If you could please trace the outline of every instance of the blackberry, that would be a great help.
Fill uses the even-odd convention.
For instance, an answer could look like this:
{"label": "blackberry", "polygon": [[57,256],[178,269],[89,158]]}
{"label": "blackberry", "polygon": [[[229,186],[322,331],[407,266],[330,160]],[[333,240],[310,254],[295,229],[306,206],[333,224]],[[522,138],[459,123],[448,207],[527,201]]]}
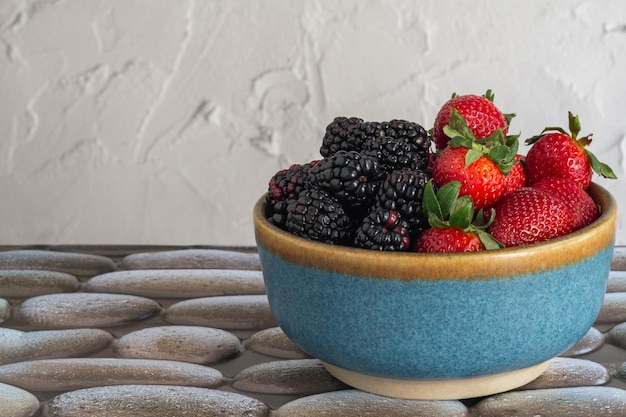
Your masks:
{"label": "blackberry", "polygon": [[[316,160],[306,164],[292,164],[289,168],[278,171],[270,180],[268,186],[268,191],[266,197],[267,206],[266,214],[268,218],[272,219],[276,213],[278,215],[285,214],[285,204],[278,205],[279,202],[284,202],[290,199],[295,199],[301,191],[307,187],[306,181],[311,167],[315,166]],[[285,223],[278,221],[274,222],[278,224]]]}
{"label": "blackberry", "polygon": [[422,200],[425,186],[431,177],[427,172],[406,168],[392,171],[381,184],[378,190],[374,207],[380,209],[384,209],[397,211],[409,223],[412,237],[416,238],[425,230],[429,227],[427,215],[422,211]]}
{"label": "blackberry", "polygon": [[324,136],[322,140],[322,145],[320,149],[320,154],[324,157],[330,156],[340,150],[356,150],[360,147],[360,143],[355,143],[355,139],[351,132],[354,127],[363,121],[362,119],[354,117],[336,117],[326,128]]}
{"label": "blackberry", "polygon": [[322,159],[314,166],[310,170],[308,181],[311,186],[319,187],[339,199],[346,208],[355,208],[369,205],[376,194],[378,186],[384,176],[377,159],[354,151],[338,151],[333,155]]}
{"label": "blackberry", "polygon": [[351,240],[353,223],[338,200],[325,191],[317,189],[306,189],[300,193],[296,199],[288,201],[286,209],[287,213],[284,227],[286,231],[298,236],[327,243],[338,244],[345,244]]}
{"label": "blackberry", "polygon": [[399,215],[397,211],[379,208],[372,211],[365,217],[355,233],[354,246],[367,249],[387,251],[406,251],[410,248],[411,242],[409,227],[408,222]]}
{"label": "blackberry", "polygon": [[362,151],[364,145],[367,140],[387,136],[402,140],[415,146],[419,154],[424,158],[430,152],[431,144],[430,138],[426,130],[420,124],[399,119],[394,119],[387,122],[366,122],[361,119],[354,117],[349,118],[343,117],[337,117],[327,126],[320,150],[321,155],[324,157],[330,156],[340,150],[351,151]]}
{"label": "blackberry", "polygon": [[427,168],[429,161],[428,152],[424,153],[422,149],[417,145],[404,139],[387,136],[366,139],[364,143],[362,153],[379,159],[380,163],[387,172],[405,167],[413,169],[418,169],[422,170]]}

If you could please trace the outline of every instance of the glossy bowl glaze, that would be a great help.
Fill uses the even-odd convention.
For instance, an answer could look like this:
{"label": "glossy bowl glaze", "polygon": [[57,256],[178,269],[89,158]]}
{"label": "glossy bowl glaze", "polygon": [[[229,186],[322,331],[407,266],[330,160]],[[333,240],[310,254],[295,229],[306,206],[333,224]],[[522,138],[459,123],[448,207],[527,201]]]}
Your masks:
{"label": "glossy bowl glaze", "polygon": [[592,184],[588,191],[602,209],[601,217],[590,225],[572,234],[546,242],[521,247],[471,253],[433,254],[380,252],[319,243],[294,236],[272,225],[264,216],[264,196],[257,201],[253,215],[256,240],[271,308],[280,326],[291,340],[311,355],[322,360],[333,376],[354,387],[387,396],[421,399],[456,399],[483,396],[522,386],[541,374],[553,358],[568,349],[586,333],[599,313],[605,292],[614,244],[617,210],[615,198],[602,187]]}

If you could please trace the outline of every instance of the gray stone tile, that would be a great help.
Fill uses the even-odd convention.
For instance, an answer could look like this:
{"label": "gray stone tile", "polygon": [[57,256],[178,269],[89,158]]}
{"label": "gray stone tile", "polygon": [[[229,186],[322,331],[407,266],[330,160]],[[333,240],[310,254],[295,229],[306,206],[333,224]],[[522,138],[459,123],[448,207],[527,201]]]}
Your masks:
{"label": "gray stone tile", "polygon": [[77,291],[80,287],[80,281],[74,276],[63,272],[30,270],[0,270],[0,297],[13,298],[26,298],[46,294],[70,292]]}
{"label": "gray stone tile", "polygon": [[27,391],[7,384],[0,383],[0,417],[31,417],[40,407],[40,402],[34,395]]}
{"label": "gray stone tile", "polygon": [[601,348],[605,342],[605,335],[596,328],[592,327],[588,331],[583,338],[581,338],[575,345],[559,356],[567,357],[571,357],[578,356],[592,352],[597,350]]}
{"label": "gray stone tile", "polygon": [[125,269],[229,269],[252,270],[260,270],[260,261],[257,253],[240,252],[236,251],[213,249],[183,249],[181,250],[154,252],[132,254],[125,257],[122,261],[121,266]]}
{"label": "gray stone tile", "polygon": [[249,350],[270,356],[287,359],[300,359],[311,358],[311,356],[305,352],[290,340],[280,327],[274,327],[259,331],[244,341],[244,346]]}
{"label": "gray stone tile", "polygon": [[172,305],[164,312],[163,319],[170,324],[197,325],[225,329],[262,329],[276,326],[277,324],[271,312],[268,300],[266,295],[243,295],[241,296],[224,296],[200,298],[182,301]]}
{"label": "gray stone tile", "polygon": [[31,391],[66,391],[99,386],[133,384],[178,385],[214,388],[220,386],[223,382],[223,375],[217,370],[206,366],[174,361],[138,359],[102,358],[73,358],[69,359],[54,359],[27,361],[0,366],[0,382],[16,386]]}
{"label": "gray stone tile", "polygon": [[271,417],[303,417],[326,416],[357,417],[367,416],[406,417],[424,416],[433,417],[466,417],[470,415],[466,406],[459,401],[425,401],[397,399],[376,395],[353,389],[313,395],[297,399],[287,403],[279,408],[273,413]]}
{"label": "gray stone tile", "polygon": [[607,343],[621,348],[626,350],[626,323],[620,323],[607,332],[606,337]]}
{"label": "gray stone tile", "polygon": [[626,292],[626,271],[610,271],[606,292]]}
{"label": "gray stone tile", "polygon": [[199,326],[159,326],[138,330],[127,334],[116,340],[113,344],[113,352],[116,356],[126,358],[142,358],[151,359],[174,360],[200,364],[212,364],[239,354],[244,350],[242,344],[238,337],[233,334],[223,330]]}
{"label": "gray stone tile", "polygon": [[50,251],[25,249],[26,250],[13,250],[0,252],[0,269],[4,270],[9,269],[19,269],[42,270],[64,272],[77,276],[91,276],[115,270],[115,263],[109,258],[97,255]]}
{"label": "gray stone tile", "polygon": [[0,328],[0,365],[28,360],[71,357],[89,354],[103,350],[108,347],[113,338],[112,334],[100,329],[78,329],[33,331],[29,332],[5,328]]}
{"label": "gray stone tile", "polygon": [[65,393],[57,396],[44,405],[43,416],[48,417],[206,417],[216,416],[235,417],[270,417],[270,410],[267,405],[255,399],[235,393],[202,388],[160,385],[118,385],[104,387],[84,389]]}
{"label": "gray stone tile", "polygon": [[611,270],[618,271],[626,271],[626,246],[616,246],[614,249],[612,262],[611,266]]}
{"label": "gray stone tile", "polygon": [[517,390],[538,389],[602,385],[610,381],[610,375],[606,368],[595,362],[589,360],[570,358],[558,357],[553,359],[546,371],[536,379]]}
{"label": "gray stone tile", "polygon": [[30,298],[14,308],[14,317],[16,321],[38,328],[49,328],[47,329],[110,326],[122,325],[126,323],[145,319],[161,312],[161,306],[153,300],[147,298],[129,295],[94,293],[65,293],[45,295]]}
{"label": "gray stone tile", "polygon": [[0,323],[1,323],[9,319],[11,315],[11,307],[10,303],[6,300],[2,298],[0,298]]}
{"label": "gray stone tile", "polygon": [[614,372],[614,376],[618,379],[622,381],[626,381],[626,362],[624,362],[617,367]]}
{"label": "gray stone tile", "polygon": [[235,295],[265,294],[265,287],[261,271],[222,269],[166,269],[164,270],[132,270],[111,272],[94,277],[84,284],[84,291],[130,294],[158,298],[195,298],[212,296]]}
{"label": "gray stone tile", "polygon": [[612,387],[572,387],[568,388],[562,388],[506,392],[486,398],[471,408],[472,416],[481,417],[586,417],[622,416],[626,414],[626,391]]}
{"label": "gray stone tile", "polygon": [[324,367],[321,361],[314,359],[291,359],[293,360],[272,361],[254,365],[243,370],[234,377],[232,387],[242,391],[270,394],[308,395],[349,388],[345,384],[333,377]]}
{"label": "gray stone tile", "polygon": [[611,323],[617,323],[626,322],[626,292],[614,292],[605,294],[601,310],[596,320],[596,323],[604,324]]}

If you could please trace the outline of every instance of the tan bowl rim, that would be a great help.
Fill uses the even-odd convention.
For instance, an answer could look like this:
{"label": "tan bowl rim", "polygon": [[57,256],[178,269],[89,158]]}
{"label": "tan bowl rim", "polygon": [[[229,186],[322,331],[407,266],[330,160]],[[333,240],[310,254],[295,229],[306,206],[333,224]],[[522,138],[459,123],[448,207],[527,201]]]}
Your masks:
{"label": "tan bowl rim", "polygon": [[382,252],[316,242],[293,235],[271,224],[264,216],[265,194],[258,199],[253,209],[253,221],[257,244],[288,262],[338,273],[375,278],[386,278],[407,280],[416,279],[435,279],[458,278],[471,279],[502,278],[554,269],[592,256],[605,249],[614,245],[615,231],[617,216],[617,202],[608,190],[593,182],[587,191],[601,208],[601,216],[591,224],[577,231],[562,237],[530,245],[487,251],[467,253],[441,253],[431,254],[408,252]]}

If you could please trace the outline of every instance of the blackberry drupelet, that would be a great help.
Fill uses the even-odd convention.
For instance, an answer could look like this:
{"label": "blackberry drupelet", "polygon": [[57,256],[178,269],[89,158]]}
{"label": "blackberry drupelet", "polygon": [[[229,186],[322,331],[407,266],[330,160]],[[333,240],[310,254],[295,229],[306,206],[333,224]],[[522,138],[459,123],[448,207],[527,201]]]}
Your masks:
{"label": "blackberry drupelet", "polygon": [[424,153],[422,149],[417,145],[404,139],[387,136],[368,138],[363,145],[362,153],[372,157],[378,158],[384,170],[390,172],[397,169],[405,168],[425,170],[428,166],[429,160],[428,153]]}
{"label": "blackberry drupelet", "polygon": [[425,230],[429,227],[428,219],[422,209],[422,199],[425,187],[431,176],[426,171],[405,168],[392,171],[381,184],[378,190],[374,207],[378,209],[384,209],[397,211],[402,217],[407,220],[410,226],[411,237],[416,238]]}
{"label": "blackberry drupelet", "polygon": [[408,222],[399,215],[397,211],[380,208],[372,211],[365,217],[355,233],[354,246],[361,248],[368,249],[386,251],[408,251],[411,245],[411,240]]}
{"label": "blackberry drupelet", "polygon": [[326,128],[324,136],[322,140],[322,145],[320,149],[320,154],[324,157],[330,156],[340,150],[358,150],[362,143],[356,143],[356,138],[352,135],[351,130],[358,124],[363,122],[362,119],[354,117],[336,117]]}
{"label": "blackberry drupelet", "polygon": [[380,181],[385,177],[377,159],[354,151],[339,151],[333,155],[322,159],[309,170],[308,182],[311,187],[319,187],[339,199],[347,210],[355,209],[359,207],[369,206],[376,194]]}
{"label": "blackberry drupelet", "polygon": [[353,222],[345,212],[340,202],[328,193],[318,189],[306,189],[300,193],[296,199],[289,200],[286,208],[287,214],[284,229],[292,234],[313,240],[335,244],[347,244],[352,240]]}

